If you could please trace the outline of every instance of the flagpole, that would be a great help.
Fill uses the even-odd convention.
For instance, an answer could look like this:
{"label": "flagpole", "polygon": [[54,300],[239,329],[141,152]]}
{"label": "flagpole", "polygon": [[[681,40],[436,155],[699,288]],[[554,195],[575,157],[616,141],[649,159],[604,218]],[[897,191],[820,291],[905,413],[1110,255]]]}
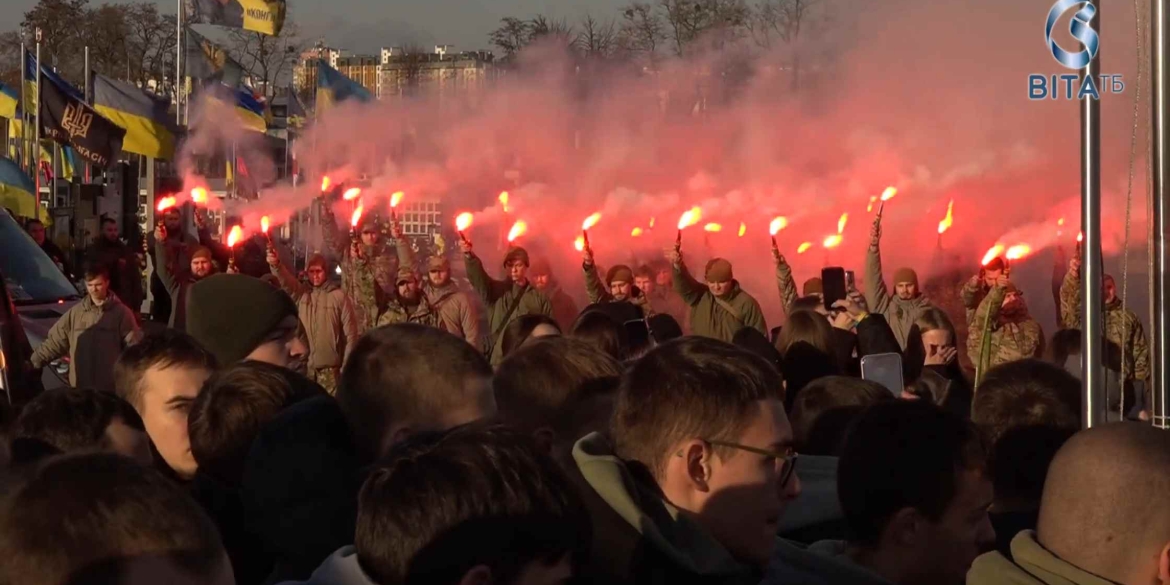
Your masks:
{"label": "flagpole", "polygon": [[[93,103],[90,97],[90,76],[91,78],[89,55],[89,48],[86,44],[84,54],[84,102],[89,105]],[[91,174],[92,172],[90,164],[87,159],[84,164],[83,179],[83,183],[89,183],[91,180]]]}
{"label": "flagpole", "polygon": [[[35,92],[37,105],[35,115],[33,148],[36,152],[33,161],[39,161],[39,155],[41,127],[40,113],[42,109],[40,51],[41,29],[37,28],[35,32],[36,48],[35,75]],[[35,185],[36,189],[34,205],[34,218],[40,221],[40,196],[41,198],[40,190],[41,186],[40,173],[34,168]]]}
{"label": "flagpole", "polygon": [[177,5],[176,24],[176,77],[175,81],[176,111],[176,125],[182,125],[182,100],[183,96],[182,77],[182,29],[183,11],[182,0],[176,0]]}
{"label": "flagpole", "polygon": [[21,130],[18,143],[20,151],[19,166],[27,172],[28,169],[27,162],[28,118],[28,103],[26,103],[27,92],[25,87],[26,77],[26,64],[27,54],[22,34],[22,41],[20,47],[20,58],[21,62],[20,69],[20,92],[21,98],[20,102],[21,108],[20,116],[21,120]]}

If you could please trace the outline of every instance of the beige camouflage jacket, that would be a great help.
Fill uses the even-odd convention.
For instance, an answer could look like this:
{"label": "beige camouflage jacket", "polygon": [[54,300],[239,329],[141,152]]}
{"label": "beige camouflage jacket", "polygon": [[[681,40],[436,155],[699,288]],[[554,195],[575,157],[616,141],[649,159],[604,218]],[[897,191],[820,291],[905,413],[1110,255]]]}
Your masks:
{"label": "beige camouflage jacket", "polygon": [[[1123,309],[1121,300],[1115,297],[1113,301],[1105,304],[1105,319],[1106,339],[1118,348],[1122,356],[1121,365],[1124,380],[1147,380],[1150,374],[1149,349],[1142,325],[1136,314],[1131,311]],[[1082,302],[1080,277],[1069,271],[1065,276],[1060,291],[1060,306],[1061,326],[1068,329],[1081,329]]]}
{"label": "beige camouflage jacket", "polygon": [[972,361],[982,373],[997,365],[1040,356],[1043,350],[1044,338],[1042,328],[1028,313],[1026,307],[1012,315],[1001,315],[1002,304],[1006,294],[1006,289],[1002,287],[993,287],[976,309],[969,330],[967,348]]}

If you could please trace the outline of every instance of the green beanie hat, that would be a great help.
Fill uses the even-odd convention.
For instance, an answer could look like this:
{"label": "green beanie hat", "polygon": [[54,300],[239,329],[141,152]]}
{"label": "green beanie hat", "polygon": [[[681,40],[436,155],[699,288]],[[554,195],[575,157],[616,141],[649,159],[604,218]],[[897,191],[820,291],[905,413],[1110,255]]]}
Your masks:
{"label": "green beanie hat", "polygon": [[613,282],[618,281],[629,283],[633,283],[633,272],[627,265],[616,265],[607,272],[606,281],[607,285],[612,285]]}
{"label": "green beanie hat", "polygon": [[187,295],[186,314],[186,332],[215,356],[222,367],[241,361],[262,343],[278,324],[287,317],[298,315],[297,307],[286,293],[273,288],[259,279],[241,274],[216,274],[201,280],[191,286]]}
{"label": "green beanie hat", "polygon": [[916,272],[912,269],[907,267],[903,267],[894,272],[893,282],[895,286],[902,283],[911,283],[917,287],[919,282]]}
{"label": "green beanie hat", "polygon": [[733,281],[733,276],[732,265],[728,260],[720,258],[715,258],[708,262],[705,272],[705,277],[707,282],[712,282],[719,283]]}
{"label": "green beanie hat", "polygon": [[823,282],[821,278],[817,277],[813,277],[805,281],[802,286],[802,296],[809,296],[815,294],[823,294]]}
{"label": "green beanie hat", "polygon": [[508,251],[503,261],[503,265],[506,269],[509,264],[516,260],[520,260],[525,267],[530,266],[530,261],[528,252],[523,247],[511,247]]}

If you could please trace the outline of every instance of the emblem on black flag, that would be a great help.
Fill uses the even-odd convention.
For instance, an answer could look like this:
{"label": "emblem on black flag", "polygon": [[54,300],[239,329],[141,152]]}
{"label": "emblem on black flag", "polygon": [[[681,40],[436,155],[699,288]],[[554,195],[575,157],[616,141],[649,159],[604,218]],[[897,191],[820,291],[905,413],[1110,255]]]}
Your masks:
{"label": "emblem on black flag", "polygon": [[121,150],[125,130],[99,114],[75,95],[63,89],[53,77],[42,74],[40,87],[41,123],[45,134],[60,144],[72,146],[87,162],[104,167],[111,163]]}
{"label": "emblem on black flag", "polygon": [[78,137],[85,138],[93,121],[93,114],[86,112],[77,105],[71,103],[66,105],[63,118],[61,125],[64,130],[69,133],[71,139]]}

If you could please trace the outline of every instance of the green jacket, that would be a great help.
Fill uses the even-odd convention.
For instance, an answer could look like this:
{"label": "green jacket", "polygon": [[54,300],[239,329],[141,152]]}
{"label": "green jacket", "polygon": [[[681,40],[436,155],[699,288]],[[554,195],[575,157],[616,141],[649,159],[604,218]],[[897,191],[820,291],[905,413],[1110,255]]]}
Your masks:
{"label": "green jacket", "polygon": [[[999,364],[1042,356],[1044,336],[1040,325],[1029,315],[1025,306],[1017,315],[1001,315],[1002,304],[1006,294],[1006,288],[997,286],[992,288],[980,304],[970,325],[967,345],[970,358],[983,373]],[[985,339],[985,330],[989,331]]]}
{"label": "green jacket", "polygon": [[[439,326],[446,331],[465,340],[482,352],[487,347],[482,330],[480,316],[476,302],[452,280],[442,287],[434,287],[429,280],[424,280],[423,291],[434,312],[437,313]],[[400,266],[415,267],[415,253],[409,242],[395,242]]]}
{"label": "green jacket", "polygon": [[402,303],[397,294],[388,301],[385,309],[377,320],[377,327],[400,323],[415,323],[440,328],[439,315],[430,304],[423,293],[416,307],[411,311]]}
{"label": "green jacket", "polygon": [[1111,582],[1082,570],[1053,554],[1036,541],[1035,531],[1022,531],[1011,542],[1012,561],[1008,559],[998,552],[987,553],[977,558],[968,572],[966,585],[1113,585]]}
{"label": "green jacket", "polygon": [[354,256],[351,244],[351,239],[338,225],[335,217],[328,205],[321,205],[322,234],[326,247],[337,255],[342,273],[342,289],[350,299],[356,312],[362,333],[377,326],[378,319],[388,299],[396,290],[395,284],[397,256],[383,244],[364,249],[362,257]]}
{"label": "green jacket", "polygon": [[[1122,352],[1122,372],[1124,380],[1148,380],[1150,375],[1149,349],[1142,325],[1138,317],[1131,311],[1123,309],[1120,298],[1114,298],[1113,302],[1105,303],[1105,317],[1106,339]],[[1066,273],[1060,291],[1060,310],[1062,327],[1072,329],[1081,329],[1081,309],[1083,305],[1081,295],[1081,279],[1070,272]]]}
{"label": "green jacket", "polygon": [[[584,275],[587,293],[590,304],[617,302],[611,292],[602,282],[595,264],[590,266],[583,266]],[[656,314],[649,298],[636,287],[632,287],[632,296],[624,301],[642,308],[645,317],[649,318]]]}
{"label": "green jacket", "polygon": [[140,340],[141,333],[133,312],[111,291],[106,301],[100,307],[88,296],[65,312],[51,328],[45,340],[37,348],[30,360],[34,368],[39,369],[51,362],[67,355],[70,359],[69,377],[71,386],[99,390],[113,390],[113,367],[122,350]]}
{"label": "green jacket", "polygon": [[740,563],[700,524],[667,501],[647,473],[635,474],[628,464],[617,456],[602,435],[592,432],[573,446],[571,462],[567,462],[571,476],[584,485],[579,485],[594,526],[594,541],[583,582],[613,584],[635,583],[652,585],[681,583],[692,584],[757,584],[762,577],[756,569]]}
{"label": "green jacket", "polygon": [[279,279],[283,288],[296,302],[300,320],[305,330],[309,345],[308,367],[313,369],[340,368],[360,337],[360,327],[352,303],[336,284],[326,281],[320,288],[298,281],[288,268],[281,264],[270,269]]}
{"label": "green jacket", "polygon": [[906,348],[910,332],[918,318],[931,308],[931,304],[921,293],[913,299],[905,300],[890,294],[884,281],[879,247],[870,246],[867,253],[866,278],[868,284],[865,295],[869,310],[884,315],[902,349]]}
{"label": "green jacket", "polygon": [[699,282],[692,277],[684,264],[674,267],[673,278],[675,290],[690,308],[690,322],[691,330],[694,335],[714,338],[730,343],[737,332],[744,327],[753,327],[768,337],[769,332],[761,309],[757,301],[741,289],[737,281],[733,283],[732,291],[724,299],[717,299],[705,284]]}
{"label": "green jacket", "polygon": [[[473,288],[484,302],[488,312],[489,338],[489,348],[488,355],[493,366],[498,365],[504,357],[496,349],[500,346],[504,330],[507,324],[523,315],[534,314],[552,316],[551,303],[545,295],[531,286],[520,287],[509,281],[495,280],[488,275],[480,259],[474,253],[465,255],[465,265],[468,278]],[[515,304],[515,309],[508,313]]]}
{"label": "green jacket", "polygon": [[786,262],[779,262],[776,267],[776,281],[783,307],[786,317],[791,315],[793,305],[799,297],[790,265]]}

